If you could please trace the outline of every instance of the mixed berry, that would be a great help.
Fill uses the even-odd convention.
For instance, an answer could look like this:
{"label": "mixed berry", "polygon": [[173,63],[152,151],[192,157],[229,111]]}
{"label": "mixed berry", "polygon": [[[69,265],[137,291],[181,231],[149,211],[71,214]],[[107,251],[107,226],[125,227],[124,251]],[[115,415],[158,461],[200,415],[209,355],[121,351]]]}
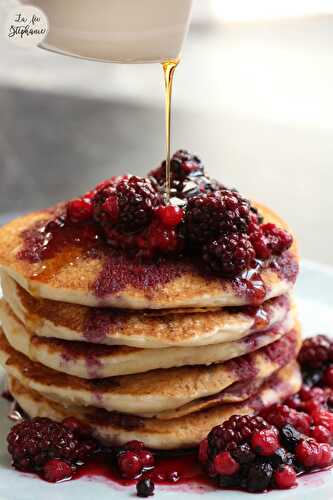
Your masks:
{"label": "mixed berry", "polygon": [[153,258],[169,255],[183,255],[198,258],[212,274],[228,278],[238,276],[244,271],[258,266],[259,262],[269,259],[274,255],[280,255],[292,245],[292,236],[284,230],[271,223],[264,224],[259,212],[234,189],[229,189],[207,177],[201,159],[181,149],[173,155],[171,162],[171,188],[170,199],[166,200],[164,191],[165,183],[165,162],[145,178],[130,176],[114,177],[99,184],[90,192],[81,197],[68,202],[65,217],[71,225],[85,225],[94,224],[110,246],[141,258]]}
{"label": "mixed berry", "polygon": [[300,391],[283,402],[263,409],[259,416],[246,416],[234,415],[227,421],[211,430],[206,439],[200,444],[198,456],[208,475],[222,488],[230,487],[244,489],[251,492],[258,492],[273,488],[289,488],[295,486],[297,474],[326,467],[332,464],[333,458],[332,450],[333,440],[333,369],[332,342],[327,336],[320,335],[304,340],[298,359],[302,370],[304,384]]}
{"label": "mixed berry", "polygon": [[[333,374],[332,342],[328,337],[320,335],[305,340],[299,354],[299,360],[303,376],[303,385],[300,391],[283,402],[263,409],[258,416],[234,415],[222,424],[213,428],[199,446],[197,457],[209,479],[221,488],[235,488],[257,493],[271,488],[286,489],[296,485],[298,475],[327,467],[333,464]],[[12,456],[13,466],[20,471],[36,473],[49,482],[57,482],[74,478],[87,461],[100,454],[121,479],[135,482],[138,497],[153,496],[156,482],[178,483],[182,478],[182,472],[175,468],[161,475],[155,454],[139,441],[131,441],[120,448],[105,448],[92,437],[90,427],[75,418],[67,418],[60,424],[46,418],[36,418],[29,420],[24,420],[13,427],[7,438],[9,452]],[[187,460],[185,455],[182,462]]]}

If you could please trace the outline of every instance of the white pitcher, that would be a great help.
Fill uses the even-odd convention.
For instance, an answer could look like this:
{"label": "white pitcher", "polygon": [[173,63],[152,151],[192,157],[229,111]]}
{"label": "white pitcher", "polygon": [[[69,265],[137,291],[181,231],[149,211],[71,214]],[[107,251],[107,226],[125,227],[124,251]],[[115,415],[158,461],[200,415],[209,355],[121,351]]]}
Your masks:
{"label": "white pitcher", "polygon": [[178,58],[188,29],[192,4],[193,0],[20,0],[25,4],[32,4],[42,9],[49,19],[49,33],[42,46],[48,49],[78,57],[122,63],[137,63],[160,62],[171,60]]}

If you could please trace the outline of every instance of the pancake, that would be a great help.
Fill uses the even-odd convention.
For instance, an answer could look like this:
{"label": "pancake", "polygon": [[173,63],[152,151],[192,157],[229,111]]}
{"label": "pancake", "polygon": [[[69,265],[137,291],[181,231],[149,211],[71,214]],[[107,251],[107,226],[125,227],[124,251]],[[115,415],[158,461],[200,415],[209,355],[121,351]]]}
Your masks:
{"label": "pancake", "polygon": [[218,393],[235,383],[256,378],[265,378],[297,356],[298,346],[300,338],[300,330],[298,326],[280,339],[280,340],[253,353],[222,364],[203,366],[184,367],[166,370],[156,370],[139,375],[131,375],[104,379],[86,380],[61,373],[29,360],[26,356],[14,350],[8,343],[4,335],[0,335],[0,361],[7,373],[17,379],[25,386],[49,398],[67,405],[92,406],[103,408],[107,410],[138,415],[150,413],[155,415],[164,411],[178,408],[198,399],[210,396]]}
{"label": "pancake", "polygon": [[91,425],[93,431],[96,437],[109,444],[116,445],[121,445],[131,440],[136,439],[144,442],[147,447],[154,449],[167,449],[188,448],[197,446],[213,427],[220,424],[234,414],[248,415],[258,413],[263,407],[279,402],[297,392],[301,385],[301,375],[297,364],[293,363],[284,368],[265,385],[261,389],[255,396],[239,404],[226,404],[191,414],[184,417],[164,421],[153,418],[143,418],[106,412],[102,410],[91,408],[65,407],[47,399],[29,388],[25,387],[16,380],[10,376],[10,391],[23,409],[31,417],[48,417],[54,420],[60,421],[69,416],[74,416]]}
{"label": "pancake", "polygon": [[[0,229],[0,268],[5,271],[33,296],[58,301],[97,307],[112,307],[134,309],[157,309],[187,307],[214,307],[237,306],[255,303],[261,303],[268,299],[288,293],[294,284],[298,270],[298,256],[295,244],[260,271],[260,276],[251,270],[241,278],[230,280],[214,277],[203,271],[200,263],[182,258],[166,259],[150,262],[132,259],[112,249],[100,240],[88,238],[89,227],[83,226],[80,233],[66,237],[66,232],[61,236],[51,238],[48,223],[55,220],[58,208],[32,213],[14,220]],[[266,222],[272,222],[283,228],[287,228],[284,222],[270,210],[263,206],[257,205]],[[44,259],[40,255],[47,255]]]}
{"label": "pancake", "polygon": [[236,308],[200,309],[152,311],[135,311],[104,308],[93,308],[32,297],[7,274],[3,273],[1,283],[4,298],[16,315],[28,329],[38,336],[51,337],[65,340],[98,343],[109,345],[124,345],[142,348],[154,348],[200,346],[238,340],[252,333],[269,329],[284,318],[291,305],[291,299],[287,296],[276,297],[258,306],[247,306]]}
{"label": "pancake", "polygon": [[209,365],[213,363],[220,363],[230,359],[238,357],[258,349],[273,342],[289,331],[294,325],[294,316],[291,311],[281,322],[276,324],[269,330],[258,333],[254,333],[237,341],[197,347],[175,347],[151,350],[124,346],[114,346],[62,340],[36,336],[20,322],[7,304],[3,300],[0,304],[0,318],[3,330],[11,346],[16,350],[24,354],[30,359],[61,372],[87,379],[103,378],[131,374],[136,374],[158,369],[165,369],[190,365]]}

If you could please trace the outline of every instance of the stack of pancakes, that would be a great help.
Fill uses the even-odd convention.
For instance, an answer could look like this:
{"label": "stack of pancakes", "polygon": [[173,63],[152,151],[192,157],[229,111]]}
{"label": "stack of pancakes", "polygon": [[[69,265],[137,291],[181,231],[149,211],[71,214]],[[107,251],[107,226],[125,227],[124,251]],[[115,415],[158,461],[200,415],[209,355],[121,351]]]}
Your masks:
{"label": "stack of pancakes", "polygon": [[[124,255],[115,254],[106,249],[87,253],[82,246],[58,245],[55,252],[43,260],[22,258],[24,247],[34,231],[39,231],[51,216],[49,210],[28,215],[12,222],[0,230],[0,260],[3,296],[1,304],[0,360],[8,376],[10,391],[28,415],[49,417],[56,420],[74,416],[90,424],[96,436],[108,442],[120,444],[132,439],[140,439],[150,448],[169,449],[196,446],[211,428],[234,414],[254,414],[266,405],[281,401],[299,389],[300,375],[296,360],[300,342],[300,332],[291,295],[298,268],[298,257],[294,246],[274,264],[260,271],[264,292],[261,303],[253,305],[252,293],[242,293],[243,282],[204,276],[195,264],[183,261],[136,264]],[[283,227],[283,222],[268,210],[260,207],[265,219]]]}

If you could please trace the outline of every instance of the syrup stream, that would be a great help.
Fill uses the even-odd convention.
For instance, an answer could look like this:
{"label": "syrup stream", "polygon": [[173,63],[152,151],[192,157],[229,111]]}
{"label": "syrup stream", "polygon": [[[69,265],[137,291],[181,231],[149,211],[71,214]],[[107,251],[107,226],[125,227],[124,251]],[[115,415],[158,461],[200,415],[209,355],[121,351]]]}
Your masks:
{"label": "syrup stream", "polygon": [[170,167],[171,147],[171,106],[172,92],[174,73],[176,68],[179,63],[179,58],[174,60],[170,60],[163,63],[162,64],[164,74],[165,88],[165,123],[166,145],[166,181],[165,188],[166,198],[166,202],[168,202],[170,198],[171,182],[171,171]]}

